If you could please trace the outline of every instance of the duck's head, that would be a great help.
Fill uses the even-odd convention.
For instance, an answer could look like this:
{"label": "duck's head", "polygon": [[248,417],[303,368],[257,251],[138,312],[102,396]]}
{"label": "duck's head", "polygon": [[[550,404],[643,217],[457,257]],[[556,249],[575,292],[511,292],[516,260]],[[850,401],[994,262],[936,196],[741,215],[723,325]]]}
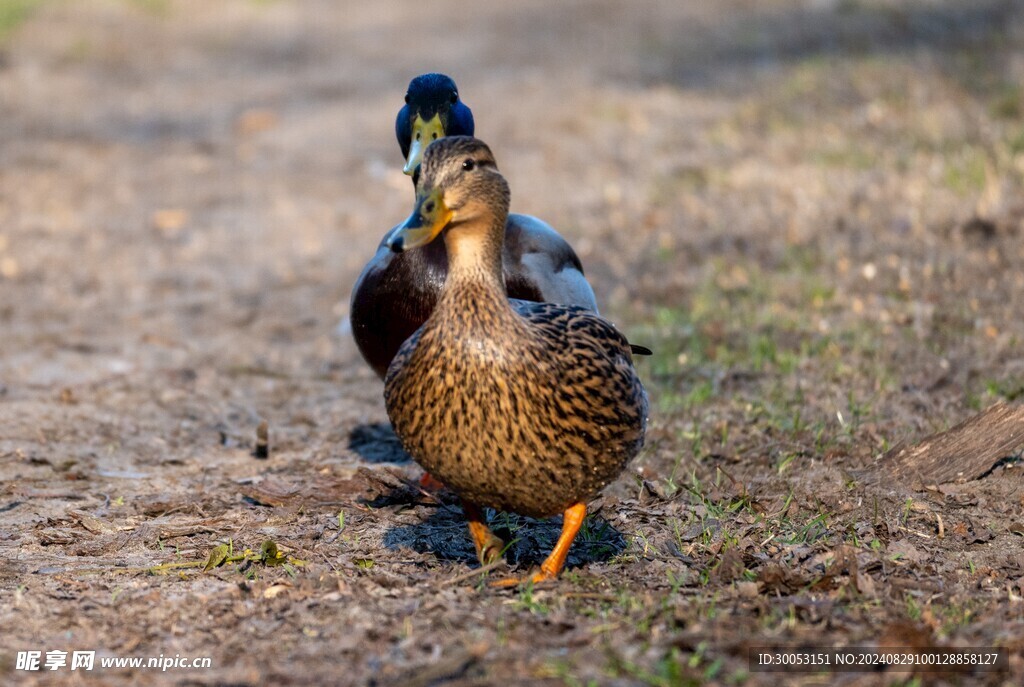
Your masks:
{"label": "duck's head", "polygon": [[450,77],[435,72],[415,77],[410,83],[405,96],[405,104],[399,112],[396,121],[396,135],[406,162],[403,171],[408,175],[414,175],[421,161],[424,149],[433,141],[446,136],[464,135],[472,136],[474,132],[474,123],[471,110],[461,101],[456,84]]}
{"label": "duck's head", "polygon": [[496,226],[495,232],[503,233],[509,206],[510,194],[507,182],[498,171],[494,158],[488,146],[480,140],[465,135],[439,139],[427,147],[423,158],[414,211],[387,243],[393,252],[400,252],[425,245],[433,240],[444,231],[455,232],[465,226],[487,231]]}

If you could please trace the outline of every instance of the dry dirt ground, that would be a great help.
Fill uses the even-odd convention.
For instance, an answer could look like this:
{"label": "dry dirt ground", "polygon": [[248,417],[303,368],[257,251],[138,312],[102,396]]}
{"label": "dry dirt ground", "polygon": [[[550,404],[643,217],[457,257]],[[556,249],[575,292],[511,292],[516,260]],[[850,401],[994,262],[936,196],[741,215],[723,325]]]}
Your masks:
{"label": "dry dirt ground", "polygon": [[[324,0],[2,0],[0,24],[0,682],[22,684],[686,685],[857,684],[1021,684],[1024,679],[1024,475],[1018,448],[953,481],[886,477],[886,451],[955,425],[994,403],[1024,397],[1024,6],[1011,0],[727,0],[712,2],[335,3]],[[420,470],[405,459],[388,427],[378,382],[337,328],[353,281],[384,231],[410,212],[412,195],[393,136],[393,120],[409,77],[432,69],[453,74],[513,188],[513,209],[546,218],[577,246],[605,314],[657,355],[639,364],[653,401],[647,448],[595,507],[560,582],[543,587],[493,592],[480,579],[457,504],[413,489]],[[747,650],[763,645],[1005,648],[1007,671],[938,676],[894,672],[785,675],[752,671]],[[542,559],[559,525],[495,514],[493,526],[511,540],[507,568],[522,571]],[[94,671],[18,671],[17,651],[96,650]],[[99,668],[99,657],[211,657],[210,669]],[[269,425],[269,459],[252,456],[260,422]],[[259,557],[269,539],[283,558]]]}

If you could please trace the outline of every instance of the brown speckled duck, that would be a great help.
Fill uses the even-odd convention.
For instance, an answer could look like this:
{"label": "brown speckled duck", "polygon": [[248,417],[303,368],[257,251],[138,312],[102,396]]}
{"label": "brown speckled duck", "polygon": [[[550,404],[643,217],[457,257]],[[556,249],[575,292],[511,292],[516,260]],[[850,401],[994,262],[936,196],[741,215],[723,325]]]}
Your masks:
{"label": "brown speckled duck", "polygon": [[503,247],[510,192],[486,144],[470,137],[447,137],[426,148],[415,211],[390,237],[388,249],[401,254],[426,249],[440,235],[449,259],[447,276],[432,315],[402,346],[389,368],[384,385],[387,412],[404,447],[428,472],[441,480],[462,499],[480,562],[486,564],[498,558],[504,544],[487,528],[481,506],[537,517],[564,514],[563,530],[555,547],[532,580],[538,582],[557,577],[586,512],[586,502],[619,475],[643,444],[648,407],[646,393],[633,366],[630,343],[614,326],[586,308],[507,299],[503,273]]}
{"label": "brown speckled duck", "polygon": [[[448,267],[448,256],[443,242],[434,242],[417,251],[406,253],[393,253],[386,245],[400,228],[396,226],[384,236],[374,257],[366,266],[354,286],[350,306],[350,321],[354,338],[363,357],[382,379],[401,344],[426,321],[438,299]],[[537,218],[511,213],[506,221],[502,268],[507,295],[513,298],[576,305],[598,312],[593,291],[583,274],[581,262],[572,248],[552,227]],[[432,141],[448,135],[473,135],[474,121],[470,109],[462,102],[454,81],[443,74],[424,74],[412,80],[396,122],[396,133],[405,161],[405,172],[416,178],[423,149]]]}

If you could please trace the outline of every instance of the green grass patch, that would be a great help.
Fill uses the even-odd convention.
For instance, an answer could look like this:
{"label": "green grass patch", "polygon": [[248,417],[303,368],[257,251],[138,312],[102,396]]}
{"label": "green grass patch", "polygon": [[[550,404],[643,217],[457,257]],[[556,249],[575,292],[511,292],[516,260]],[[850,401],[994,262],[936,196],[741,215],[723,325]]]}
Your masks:
{"label": "green grass patch", "polygon": [[167,16],[171,10],[171,4],[170,0],[126,0],[128,4],[133,6],[148,14],[156,16]]}
{"label": "green grass patch", "polygon": [[1002,88],[991,101],[990,111],[994,117],[1005,119],[1017,119],[1024,115],[1024,90],[1019,84],[1004,84]]}
{"label": "green grass patch", "polygon": [[1012,137],[1010,139],[1008,143],[1008,147],[1013,156],[1024,152],[1024,128],[1022,128]]}
{"label": "green grass patch", "polygon": [[23,23],[38,6],[42,4],[42,0],[0,0],[0,41],[6,39],[17,27]]}
{"label": "green grass patch", "polygon": [[947,162],[944,175],[944,181],[948,188],[962,196],[979,192],[986,186],[988,159],[986,152],[976,148],[970,147],[962,151],[959,155],[955,155]]}

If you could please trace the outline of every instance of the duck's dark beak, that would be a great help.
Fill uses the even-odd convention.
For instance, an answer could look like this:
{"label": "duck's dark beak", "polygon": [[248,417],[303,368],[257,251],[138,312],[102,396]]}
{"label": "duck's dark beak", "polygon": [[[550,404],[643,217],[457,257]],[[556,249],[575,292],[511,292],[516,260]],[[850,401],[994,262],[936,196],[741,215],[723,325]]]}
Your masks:
{"label": "duck's dark beak", "polygon": [[443,191],[439,188],[435,188],[428,192],[418,194],[416,207],[410,216],[394,233],[388,240],[388,246],[392,251],[397,253],[422,246],[434,240],[451,220],[453,212],[445,204]]}
{"label": "duck's dark beak", "polygon": [[412,175],[421,162],[423,152],[428,145],[435,140],[446,136],[439,114],[435,114],[430,120],[424,120],[418,113],[413,118],[410,147],[406,163],[403,170],[406,175]]}

